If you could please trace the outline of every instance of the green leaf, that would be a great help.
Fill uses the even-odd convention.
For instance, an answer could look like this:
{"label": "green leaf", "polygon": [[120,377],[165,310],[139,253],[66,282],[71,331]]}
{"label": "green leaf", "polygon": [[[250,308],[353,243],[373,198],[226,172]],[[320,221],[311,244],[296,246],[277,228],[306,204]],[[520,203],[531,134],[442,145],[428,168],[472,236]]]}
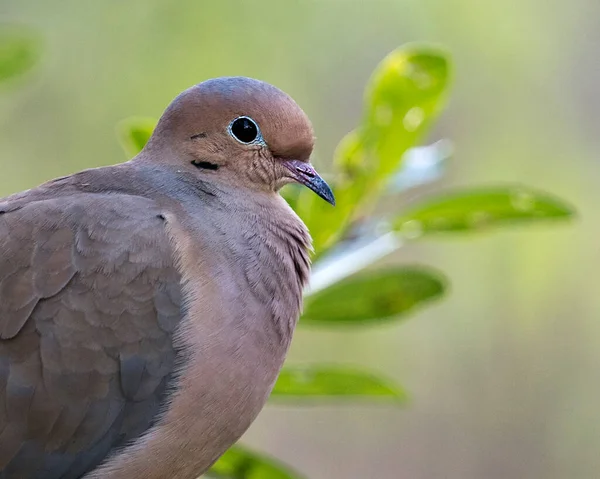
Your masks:
{"label": "green leaf", "polygon": [[157,123],[157,119],[145,117],[132,117],[121,121],[117,126],[117,134],[119,141],[129,158],[138,154],[146,144],[152,134]]}
{"label": "green leaf", "polygon": [[343,398],[385,398],[404,402],[406,398],[405,392],[397,386],[392,384],[388,381],[366,372],[345,367],[317,365],[313,366],[293,366],[285,367],[280,374],[271,395],[271,399],[302,400],[300,401],[328,398],[338,399]]}
{"label": "green leaf", "polygon": [[372,271],[365,271],[333,285],[308,297],[304,313],[301,318],[301,325],[359,325],[387,320],[412,313],[417,308],[441,297],[446,289],[446,280],[441,274],[429,268],[409,266]]}
{"label": "green leaf", "polygon": [[281,196],[286,200],[292,209],[296,210],[298,201],[302,190],[304,186],[296,183],[292,183],[284,186],[280,191]]}
{"label": "green leaf", "polygon": [[496,187],[453,191],[427,200],[406,212],[394,222],[394,229],[408,238],[417,238],[431,234],[447,232],[469,232],[486,230],[491,227],[513,224],[519,224],[553,220],[563,220],[573,217],[575,213],[572,207],[552,195],[523,186],[504,186]]}
{"label": "green leaf", "polygon": [[239,446],[235,446],[230,449],[217,461],[206,475],[209,477],[217,479],[303,479],[301,475],[290,468],[274,460],[263,455],[259,455]]}
{"label": "green leaf", "polygon": [[391,53],[378,67],[373,74],[366,91],[366,117],[364,121],[363,142],[372,158],[367,167],[371,170],[375,168],[375,178],[380,179],[385,178],[397,170],[403,155],[409,147],[413,146],[422,138],[445,105],[451,76],[449,59],[446,51],[434,46],[422,45],[409,45]]}
{"label": "green leaf", "polygon": [[27,28],[21,26],[11,25],[2,25],[0,28],[0,82],[11,80],[22,75],[32,68],[37,62],[40,56],[41,44],[40,40],[37,34]]}
{"label": "green leaf", "polygon": [[343,139],[336,150],[334,163],[341,172],[340,179],[334,186],[337,207],[332,208],[308,192],[304,192],[296,210],[307,224],[312,234],[317,253],[328,247],[341,236],[353,218],[371,208],[381,194],[390,177],[400,166],[404,153],[422,139],[445,105],[451,75],[449,59],[445,51],[433,46],[423,45],[407,45],[396,50],[387,56],[375,70],[366,88],[364,112],[362,124]]}

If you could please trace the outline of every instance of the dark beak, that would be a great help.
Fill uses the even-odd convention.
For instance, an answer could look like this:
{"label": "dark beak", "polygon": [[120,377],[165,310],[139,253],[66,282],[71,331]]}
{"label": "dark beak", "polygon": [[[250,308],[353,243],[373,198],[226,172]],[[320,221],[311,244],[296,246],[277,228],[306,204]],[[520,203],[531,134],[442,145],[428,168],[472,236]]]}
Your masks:
{"label": "dark beak", "polygon": [[293,178],[298,182],[304,185],[310,189],[323,199],[335,207],[335,199],[332,191],[328,184],[322,179],[311,164],[309,163],[298,160],[285,160],[283,164],[291,173]]}

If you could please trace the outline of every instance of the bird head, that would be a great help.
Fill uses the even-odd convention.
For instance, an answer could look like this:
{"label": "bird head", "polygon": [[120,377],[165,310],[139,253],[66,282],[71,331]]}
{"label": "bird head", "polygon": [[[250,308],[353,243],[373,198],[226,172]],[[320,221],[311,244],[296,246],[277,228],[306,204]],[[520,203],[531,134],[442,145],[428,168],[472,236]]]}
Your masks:
{"label": "bird head", "polygon": [[168,157],[168,161],[176,163],[178,168],[186,168],[190,174],[199,175],[206,181],[222,181],[240,188],[277,191],[286,184],[296,182],[309,188],[329,203],[336,204],[331,189],[309,162],[314,143],[313,129],[308,117],[292,98],[277,88],[264,82],[244,77],[225,77],[206,81],[190,88],[179,95],[164,112],[154,133],[147,146],[147,150],[161,150],[161,154]]}

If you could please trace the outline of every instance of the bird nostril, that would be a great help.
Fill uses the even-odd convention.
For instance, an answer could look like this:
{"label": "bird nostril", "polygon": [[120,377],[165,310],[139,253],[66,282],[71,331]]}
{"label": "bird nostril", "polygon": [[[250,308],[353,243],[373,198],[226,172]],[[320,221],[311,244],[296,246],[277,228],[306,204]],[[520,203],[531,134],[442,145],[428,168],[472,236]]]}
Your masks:
{"label": "bird nostril", "polygon": [[297,168],[298,171],[311,178],[313,178],[315,177],[315,173],[311,168],[304,165],[299,165]]}

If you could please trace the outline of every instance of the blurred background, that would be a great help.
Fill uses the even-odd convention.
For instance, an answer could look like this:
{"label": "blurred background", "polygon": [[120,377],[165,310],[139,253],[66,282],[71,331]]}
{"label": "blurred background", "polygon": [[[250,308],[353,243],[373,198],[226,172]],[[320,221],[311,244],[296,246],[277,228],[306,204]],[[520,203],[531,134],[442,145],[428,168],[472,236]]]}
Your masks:
{"label": "blurred background", "polygon": [[291,361],[343,362],[379,371],[403,385],[412,395],[407,407],[350,403],[300,407],[269,405],[245,436],[243,443],[276,456],[314,479],[348,478],[417,479],[596,478],[600,469],[600,325],[598,319],[600,300],[593,277],[600,263],[599,175],[600,73],[600,1],[506,0],[497,3],[468,0],[293,0],[283,1],[116,0],[92,1],[0,0],[0,20],[30,25],[39,31],[43,44],[43,58],[25,84],[5,84],[0,91],[0,197],[83,168],[117,163],[126,159],[115,137],[115,124],[132,114],[157,117],[180,90],[213,76],[246,75],[269,81],[291,94],[312,118],[318,138],[315,162],[326,171],[337,142],[359,122],[364,85],[375,66],[390,51],[408,41],[433,41],[444,45],[453,55],[455,76],[450,105],[428,139],[451,138],[455,150],[444,179],[424,189],[433,192],[448,186],[474,186],[510,182],[522,183],[554,193],[574,204],[579,214],[576,222],[529,227],[413,244],[385,260],[391,264],[426,263],[445,271],[452,283],[450,295],[404,322],[338,332],[302,329],[297,333],[291,353]]}

